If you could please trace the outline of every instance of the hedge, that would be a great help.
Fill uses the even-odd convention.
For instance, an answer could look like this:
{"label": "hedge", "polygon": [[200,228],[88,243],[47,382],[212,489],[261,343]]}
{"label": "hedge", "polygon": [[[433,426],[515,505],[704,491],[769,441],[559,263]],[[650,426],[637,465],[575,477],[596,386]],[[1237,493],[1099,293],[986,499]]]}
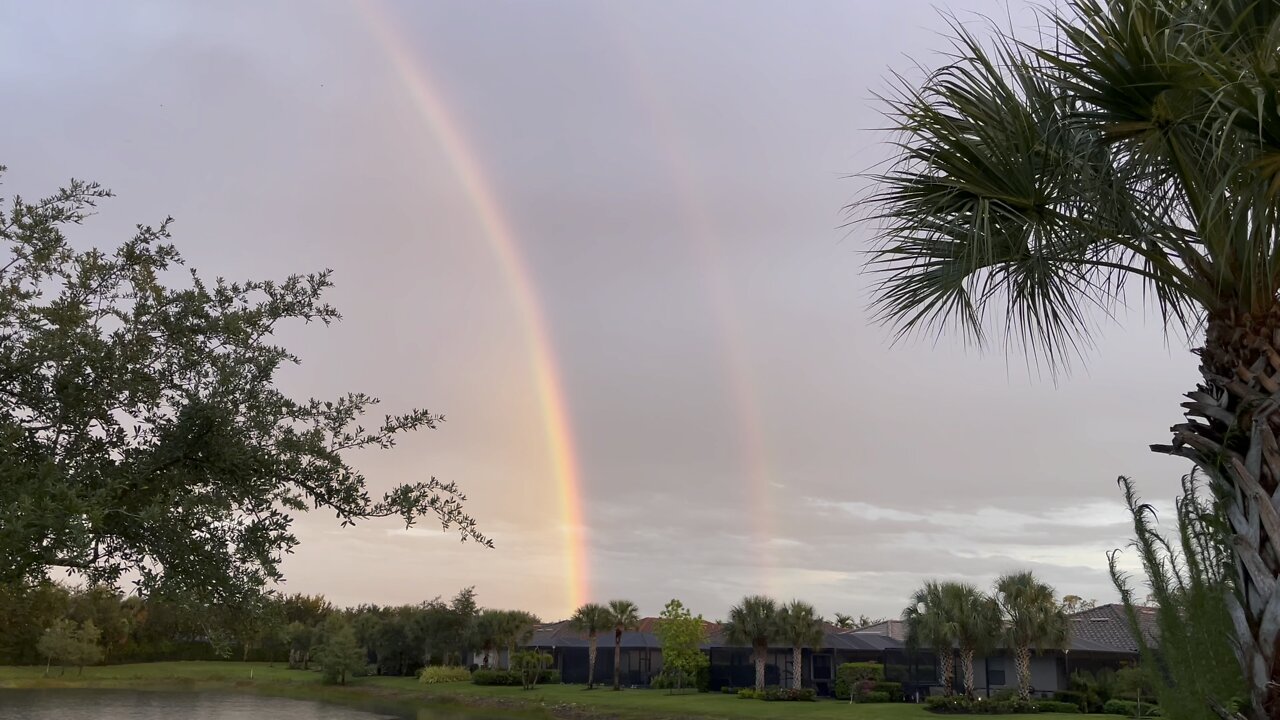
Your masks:
{"label": "hedge", "polygon": [[[475,685],[498,686],[523,686],[522,676],[520,672],[507,670],[488,670],[480,669],[471,674],[471,680]],[[538,682],[542,684],[558,684],[562,681],[558,670],[542,670],[538,677]]]}
{"label": "hedge", "polygon": [[882,691],[870,691],[856,698],[858,703],[886,703],[891,701],[890,693]]}
{"label": "hedge", "polygon": [[[1135,701],[1116,699],[1110,699],[1103,705],[1103,712],[1109,714],[1124,715],[1128,717],[1138,717],[1139,703]],[[1162,715],[1160,708],[1151,702],[1142,702],[1141,707],[1141,717],[1158,717]]]}
{"label": "hedge", "polygon": [[1048,700],[1032,701],[1037,712],[1054,713],[1080,713],[1080,707],[1076,704],[1072,702],[1068,702]]}
{"label": "hedge", "polygon": [[467,682],[472,680],[472,672],[465,667],[455,666],[427,666],[420,671],[419,681],[424,684],[434,684],[460,682]]}
{"label": "hedge", "polygon": [[754,699],[768,701],[816,701],[815,691],[811,689],[778,688],[774,687],[759,691],[749,688],[744,688],[737,691],[739,699]]}
{"label": "hedge", "polygon": [[990,714],[994,715],[1036,713],[1037,709],[1033,703],[1020,700],[989,700],[980,698],[971,700],[963,696],[933,696],[926,699],[926,710],[941,714]]}

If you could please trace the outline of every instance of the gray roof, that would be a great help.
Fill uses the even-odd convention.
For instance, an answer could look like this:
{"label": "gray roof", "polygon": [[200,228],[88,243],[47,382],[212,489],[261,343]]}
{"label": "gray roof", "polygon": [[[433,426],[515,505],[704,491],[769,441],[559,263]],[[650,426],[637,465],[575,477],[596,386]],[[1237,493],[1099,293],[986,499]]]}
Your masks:
{"label": "gray roof", "polygon": [[[1070,646],[1071,650],[1136,654],[1140,651],[1136,636],[1133,632],[1130,621],[1123,604],[1107,604],[1069,615],[1069,630]],[[1140,630],[1149,645],[1159,641],[1155,607],[1135,607]]]}
{"label": "gray roof", "polygon": [[[901,641],[883,634],[845,629],[828,624],[825,629],[822,648],[852,651],[880,651],[886,649],[903,647]],[[567,621],[538,625],[527,645],[544,648],[559,647],[589,647],[589,639],[586,634],[573,628]],[[643,618],[637,630],[623,632],[621,639],[621,648],[659,648],[661,643],[655,632],[657,618]],[[732,647],[725,642],[720,624],[707,623],[708,640],[702,647],[707,648]],[[610,646],[614,643],[613,630],[607,629],[597,633],[597,642],[599,647]]]}
{"label": "gray roof", "polygon": [[[1123,605],[1109,604],[1069,615],[1069,650],[1083,652],[1116,653],[1136,655],[1139,650]],[[875,652],[905,648],[905,627],[901,621],[894,620],[858,629],[845,629],[828,623],[825,628],[822,648],[854,652]],[[588,648],[589,640],[585,634],[571,627],[568,621],[539,625],[527,645],[544,648]],[[637,630],[623,632],[620,646],[629,649],[662,647],[656,632],[657,618],[643,618]],[[1149,642],[1155,644],[1157,636],[1155,608],[1137,607],[1136,611],[1142,631]],[[707,623],[708,639],[703,648],[717,648],[732,647],[724,641],[721,624]],[[614,641],[612,628],[597,633],[598,647],[610,647]]]}

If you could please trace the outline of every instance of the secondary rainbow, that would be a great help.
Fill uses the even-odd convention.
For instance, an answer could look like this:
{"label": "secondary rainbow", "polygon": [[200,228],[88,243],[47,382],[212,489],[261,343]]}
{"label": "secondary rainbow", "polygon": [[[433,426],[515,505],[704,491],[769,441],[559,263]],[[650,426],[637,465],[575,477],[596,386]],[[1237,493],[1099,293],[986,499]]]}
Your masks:
{"label": "secondary rainbow", "polygon": [[399,34],[388,10],[377,0],[365,0],[355,4],[403,83],[409,99],[439,144],[466,194],[511,290],[513,300],[522,317],[528,339],[532,373],[539,402],[558,498],[564,537],[564,557],[569,607],[575,608],[591,595],[580,476],[563,386],[553,350],[548,324],[514,233],[464,131],[445,102],[426,65],[416,55],[408,42]]}
{"label": "secondary rainbow", "polygon": [[611,14],[605,11],[606,28],[611,34],[612,45],[619,52],[630,85],[648,116],[656,139],[665,152],[660,153],[680,204],[682,218],[704,271],[705,287],[717,327],[740,452],[740,466],[749,495],[753,559],[758,575],[756,582],[763,591],[774,595],[782,592],[774,543],[781,537],[775,514],[774,475],[759,402],[755,390],[757,384],[750,366],[743,325],[737,308],[738,304],[720,269],[724,265],[720,234],[705,201],[702,182],[690,160],[695,155],[689,141],[670,111],[670,103],[649,71],[641,55]]}

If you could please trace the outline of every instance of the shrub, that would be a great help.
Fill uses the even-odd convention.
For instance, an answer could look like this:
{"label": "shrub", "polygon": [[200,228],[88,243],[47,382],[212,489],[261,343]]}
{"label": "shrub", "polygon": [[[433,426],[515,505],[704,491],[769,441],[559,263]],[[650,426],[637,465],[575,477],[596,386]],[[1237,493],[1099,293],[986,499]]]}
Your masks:
{"label": "shrub", "polygon": [[935,696],[926,699],[926,709],[932,712],[943,714],[1028,714],[1037,712],[1037,707],[1032,702],[1019,700],[1000,700],[980,699],[970,700],[962,696],[945,697]]}
{"label": "shrub", "polygon": [[722,686],[721,692],[725,694],[736,694],[739,692],[738,689],[731,686]]}
{"label": "shrub", "polygon": [[[471,681],[476,685],[499,686],[523,686],[522,674],[518,671],[480,669],[471,674]],[[541,684],[558,684],[562,681],[559,671],[547,669],[540,672],[536,681]]]}
{"label": "shrub", "polygon": [[876,662],[842,663],[837,669],[834,690],[836,698],[849,699],[851,694],[863,693],[872,691],[878,683],[884,681],[884,666]]}
{"label": "shrub", "polygon": [[1011,701],[1017,699],[1017,692],[1012,689],[1003,689],[997,691],[990,696],[990,699],[994,701]]}
{"label": "shrub", "polygon": [[[1117,699],[1107,700],[1103,707],[1103,712],[1109,714],[1123,715],[1129,717],[1138,717],[1139,703],[1135,701]],[[1144,701],[1141,705],[1142,717],[1158,717],[1163,714],[1158,707],[1151,703]]]}
{"label": "shrub", "polygon": [[760,691],[756,691],[750,688],[744,688],[737,691],[739,699],[756,699],[766,701],[816,701],[816,694],[814,690],[808,688],[800,689],[771,687]]}
{"label": "shrub", "polygon": [[872,691],[863,694],[858,697],[857,702],[862,703],[886,703],[891,701],[890,693],[882,691]]}
{"label": "shrub", "polygon": [[1048,713],[1080,713],[1080,707],[1075,703],[1071,702],[1048,700],[1042,700],[1033,702],[1036,711]]}
{"label": "shrub", "polygon": [[901,682],[880,681],[875,683],[874,687],[874,691],[883,692],[888,693],[892,702],[899,702],[903,700],[903,686]]}
{"label": "shrub", "polygon": [[448,666],[429,666],[422,669],[418,680],[424,684],[433,684],[472,681],[472,673],[466,667]]}
{"label": "shrub", "polygon": [[[1059,702],[1063,702],[1075,704],[1079,710],[1088,712],[1091,709],[1088,701],[1088,694],[1080,691],[1070,690],[1068,691],[1058,691],[1053,694],[1053,700]],[[1095,709],[1101,710],[1100,707]]]}
{"label": "shrub", "polygon": [[481,669],[472,673],[472,682],[477,685],[490,686],[516,686],[523,685],[519,673],[504,670]]}

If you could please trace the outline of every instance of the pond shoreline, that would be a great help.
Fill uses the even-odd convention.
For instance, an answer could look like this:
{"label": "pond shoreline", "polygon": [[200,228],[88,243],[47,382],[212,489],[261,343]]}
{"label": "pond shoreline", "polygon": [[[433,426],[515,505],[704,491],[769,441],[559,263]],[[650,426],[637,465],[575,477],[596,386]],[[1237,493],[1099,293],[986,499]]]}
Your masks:
{"label": "pond shoreline", "polygon": [[[432,710],[483,713],[487,711],[501,711],[506,718],[513,713],[528,720],[626,720],[633,717],[604,709],[575,704],[547,703],[538,698],[520,699],[452,693],[438,686],[403,688],[364,684],[358,679],[348,685],[322,685],[316,683],[250,679],[237,680],[215,679],[202,680],[183,677],[161,678],[107,678],[79,677],[68,674],[15,679],[0,677],[0,689],[31,690],[126,690],[152,692],[209,692],[258,695],[337,704],[359,709],[370,705],[395,706],[401,711]],[[703,715],[664,716],[661,720],[717,720]]]}

